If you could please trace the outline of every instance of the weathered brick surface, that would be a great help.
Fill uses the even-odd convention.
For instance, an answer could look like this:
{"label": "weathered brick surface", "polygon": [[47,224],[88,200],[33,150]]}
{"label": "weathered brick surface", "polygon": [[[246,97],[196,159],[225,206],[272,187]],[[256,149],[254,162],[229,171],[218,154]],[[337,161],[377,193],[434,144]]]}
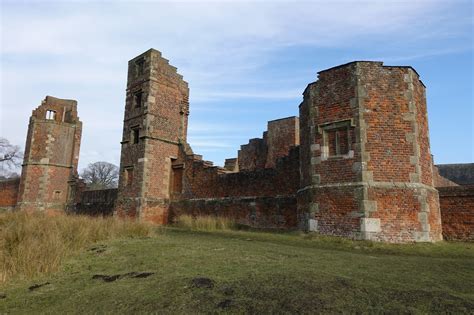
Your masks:
{"label": "weathered brick surface", "polygon": [[162,224],[167,222],[170,193],[171,167],[172,161],[178,159],[180,152],[180,144],[186,142],[187,128],[187,118],[189,113],[188,96],[189,92],[187,84],[177,72],[176,68],[170,65],[167,60],[162,57],[160,52],[152,49],[129,61],[124,123],[123,132],[120,168],[120,175],[116,211],[118,216],[129,216]]}
{"label": "weathered brick surface", "polygon": [[180,199],[191,198],[210,198],[223,197],[246,196],[277,196],[294,195],[299,187],[299,158],[298,149],[293,149],[288,156],[278,159],[274,168],[265,168],[252,171],[244,171],[233,173],[228,173],[221,168],[211,166],[204,161],[193,159],[193,156],[188,156],[186,162],[184,173],[182,193],[179,197]]}
{"label": "weathered brick surface", "polygon": [[248,144],[242,146],[238,153],[238,169],[241,171],[252,171],[267,168],[275,168],[278,159],[287,156],[291,148],[295,147],[299,145],[299,117],[288,117],[271,121],[268,122],[267,131],[264,132],[262,138],[250,139]]}
{"label": "weathered brick surface", "polygon": [[474,185],[469,186],[445,187],[438,188],[441,211],[442,221],[443,237],[448,240],[474,241]]}
{"label": "weathered brick surface", "polygon": [[5,180],[0,181],[0,210],[11,210],[15,207],[17,203],[18,193],[20,181],[18,178],[13,179]]}
{"label": "weathered brick surface", "polygon": [[440,175],[439,170],[437,166],[433,165],[433,182],[435,187],[446,187],[459,186],[458,184]]}
{"label": "weathered brick surface", "polygon": [[94,216],[112,216],[115,206],[115,202],[117,198],[117,189],[103,189],[101,190],[89,190],[83,191],[79,200],[75,203],[75,207],[69,212],[76,214],[82,214]]}
{"label": "weathered brick surface", "polygon": [[298,225],[325,234],[392,242],[435,241],[442,239],[438,192],[434,187],[437,177],[430,154],[425,94],[425,87],[411,67],[388,67],[379,62],[354,62],[319,72],[318,81],[308,84],[300,110],[300,119],[292,117],[271,121],[261,139],[251,139],[248,144],[241,146],[237,159],[227,159],[225,168],[217,167],[195,154],[186,142],[187,116],[189,112],[187,83],[157,50],[150,50],[128,62],[129,66],[121,158],[120,179],[115,211],[118,216],[129,216],[162,224],[183,213],[220,215],[234,218],[244,224],[262,227],[294,227]]}
{"label": "weathered brick surface", "polygon": [[236,223],[259,228],[295,229],[297,226],[297,219],[295,215],[296,201],[295,197],[239,197],[217,198],[193,199],[188,199],[180,201],[175,201],[171,203],[170,214],[170,221],[173,222],[180,214],[186,214],[195,216],[202,215],[222,216],[233,219]]}
{"label": "weathered brick surface", "polygon": [[66,100],[47,96],[40,106],[33,111],[29,125],[25,148],[25,153],[20,184],[18,200],[18,208],[22,210],[31,211],[61,212],[65,210],[68,199],[71,193],[71,189],[68,182],[77,176],[77,169],[82,129],[82,125],[77,115],[77,102],[73,100]]}
{"label": "weathered brick surface", "polygon": [[302,220],[317,220],[308,224],[322,233],[393,242],[422,241],[436,241],[441,239],[441,226],[437,192],[433,187],[432,162],[429,147],[428,128],[424,87],[415,71],[409,67],[387,67],[378,62],[354,62],[320,72],[317,81],[309,85],[304,94],[304,100],[300,107],[301,131],[301,187],[298,198],[298,217]]}

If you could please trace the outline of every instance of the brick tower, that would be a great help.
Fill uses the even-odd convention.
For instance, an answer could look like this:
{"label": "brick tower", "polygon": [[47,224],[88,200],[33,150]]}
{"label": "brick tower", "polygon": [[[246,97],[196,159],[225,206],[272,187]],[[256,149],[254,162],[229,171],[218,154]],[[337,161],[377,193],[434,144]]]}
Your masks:
{"label": "brick tower", "polygon": [[64,211],[68,197],[71,192],[68,182],[76,176],[77,172],[82,126],[77,114],[77,101],[69,100],[47,96],[33,112],[29,124],[25,148],[25,153],[21,177],[17,209],[29,211],[40,211],[53,212]]}
{"label": "brick tower", "polygon": [[170,190],[173,185],[172,163],[177,160],[181,152],[180,146],[186,142],[188,115],[189,115],[188,86],[175,67],[169,65],[168,60],[164,59],[159,51],[152,49],[129,61],[124,122],[121,155],[118,199],[116,205],[116,215],[134,217],[144,221],[149,221],[161,224],[167,223],[170,194]]}
{"label": "brick tower", "polygon": [[394,242],[419,241],[437,241],[442,239],[438,193],[433,184],[432,164],[429,142],[425,87],[412,67],[388,67],[379,62],[354,62],[319,72],[318,81],[309,84],[304,93],[304,100],[300,106],[301,136],[301,188],[298,193],[298,212],[300,220],[307,228],[325,234],[341,235],[359,239],[367,239]]}

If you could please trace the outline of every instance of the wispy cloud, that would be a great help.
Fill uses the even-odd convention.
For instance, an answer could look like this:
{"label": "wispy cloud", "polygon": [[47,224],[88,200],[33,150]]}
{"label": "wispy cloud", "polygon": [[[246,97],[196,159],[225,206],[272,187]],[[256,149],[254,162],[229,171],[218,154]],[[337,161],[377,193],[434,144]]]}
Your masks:
{"label": "wispy cloud", "polygon": [[[296,65],[284,72],[286,82],[277,82],[273,70],[279,68],[280,54],[294,47],[308,47],[351,51],[355,46],[366,55],[389,56],[389,62],[422,57],[442,49],[443,40],[465,35],[467,25],[472,26],[472,19],[454,19],[450,12],[453,3],[445,1],[348,1],[231,1],[78,1],[50,2],[37,1],[23,2],[1,1],[1,113],[1,133],[16,143],[23,143],[28,116],[46,94],[79,99],[80,115],[89,134],[113,133],[116,140],[121,138],[127,60],[151,47],[160,49],[190,84],[191,113],[195,102],[200,104],[195,109],[204,111],[212,107],[201,106],[203,102],[223,103],[239,99],[242,103],[279,100],[295,101],[295,108],[305,86],[301,84],[302,67]],[[110,139],[96,137],[84,141],[81,162],[94,158],[93,152],[99,152],[101,156],[110,156]],[[219,117],[199,116],[198,120],[191,120],[189,134],[224,131],[221,125],[210,123],[211,119],[219,121]],[[265,127],[263,122],[241,128],[246,119],[235,117],[239,123],[232,129],[244,132],[251,128]],[[306,74],[304,79],[313,80],[316,74]],[[422,42],[436,43],[424,49]],[[368,52],[366,47],[378,47],[375,52]],[[261,108],[254,107],[254,114],[259,116]],[[114,144],[115,152],[120,149],[118,141]],[[242,113],[253,110],[249,105]],[[311,56],[318,63],[320,56]],[[395,47],[388,51],[382,48]]]}

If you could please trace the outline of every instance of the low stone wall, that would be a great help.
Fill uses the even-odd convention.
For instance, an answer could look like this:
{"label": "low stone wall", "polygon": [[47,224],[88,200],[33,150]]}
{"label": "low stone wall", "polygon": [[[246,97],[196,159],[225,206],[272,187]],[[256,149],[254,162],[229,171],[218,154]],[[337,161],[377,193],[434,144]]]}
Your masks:
{"label": "low stone wall", "polygon": [[297,229],[296,197],[292,196],[278,196],[276,197],[237,197],[215,198],[190,199],[172,202],[170,208],[170,222],[174,222],[179,215],[185,214],[194,216],[201,215],[208,215],[232,218],[236,223],[258,228],[281,229]]}
{"label": "low stone wall", "polygon": [[0,181],[0,211],[10,211],[16,206],[17,202],[19,188],[20,178],[11,179]]}
{"label": "low stone wall", "polygon": [[117,200],[117,189],[105,189],[103,190],[95,190],[83,191],[80,197],[80,201],[72,207],[69,211],[75,214],[82,214],[96,216],[109,216],[113,214],[116,198]]}
{"label": "low stone wall", "polygon": [[442,222],[443,236],[445,240],[451,240],[474,241],[474,186],[443,187],[438,188],[439,193]]}

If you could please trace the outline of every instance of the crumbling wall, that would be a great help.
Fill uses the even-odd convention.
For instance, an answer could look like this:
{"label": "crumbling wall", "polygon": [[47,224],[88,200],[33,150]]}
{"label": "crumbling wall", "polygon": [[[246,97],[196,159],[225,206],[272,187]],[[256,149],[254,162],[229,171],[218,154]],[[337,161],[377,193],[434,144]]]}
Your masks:
{"label": "crumbling wall", "polygon": [[20,181],[19,177],[14,179],[9,179],[0,181],[0,210],[7,211],[13,210],[17,203],[19,188]]}
{"label": "crumbling wall", "polygon": [[259,169],[275,167],[278,159],[287,155],[291,148],[299,145],[299,118],[295,116],[269,121],[267,127],[267,131],[264,132],[262,138],[258,138],[250,139],[248,144],[242,146],[238,153],[238,169],[241,171],[251,171]]}
{"label": "crumbling wall", "polygon": [[296,198],[293,196],[273,196],[269,197],[242,197],[208,198],[186,199],[179,201],[171,202],[170,213],[170,219],[172,223],[179,215],[185,214],[195,216],[202,215],[219,216],[233,219],[238,224],[260,228],[289,229],[293,229],[297,227],[296,208]]}
{"label": "crumbling wall", "polygon": [[116,212],[118,216],[127,216],[164,225],[167,221],[169,204],[172,186],[171,179],[173,161],[179,158],[180,146],[186,142],[189,109],[188,98],[189,92],[187,84],[174,66],[170,65],[168,60],[162,57],[159,51],[151,49],[129,61],[121,153],[120,174]]}
{"label": "crumbling wall", "polygon": [[451,240],[474,241],[474,185],[469,186],[445,187],[438,188],[442,222],[443,236],[446,240]]}
{"label": "crumbling wall", "polygon": [[77,173],[78,162],[82,128],[82,123],[79,119],[77,112],[77,101],[63,99],[47,96],[40,105],[33,111],[28,128],[18,202],[19,210],[34,211],[61,212],[65,210],[70,192],[69,182]]}
{"label": "crumbling wall", "polygon": [[263,167],[250,171],[231,172],[223,168],[213,166],[211,162],[203,161],[200,155],[187,155],[184,164],[183,183],[181,192],[174,195],[170,210],[170,218],[174,219],[181,214],[223,216],[235,219],[239,223],[256,227],[273,228],[297,228],[296,205],[296,192],[299,187],[299,147],[293,147],[286,152],[287,156],[277,158],[273,169]]}
{"label": "crumbling wall", "polygon": [[111,216],[113,213],[117,196],[117,189],[103,189],[101,190],[86,190],[81,193],[79,201],[75,205],[75,207],[70,211],[75,214],[81,214],[95,216]]}

